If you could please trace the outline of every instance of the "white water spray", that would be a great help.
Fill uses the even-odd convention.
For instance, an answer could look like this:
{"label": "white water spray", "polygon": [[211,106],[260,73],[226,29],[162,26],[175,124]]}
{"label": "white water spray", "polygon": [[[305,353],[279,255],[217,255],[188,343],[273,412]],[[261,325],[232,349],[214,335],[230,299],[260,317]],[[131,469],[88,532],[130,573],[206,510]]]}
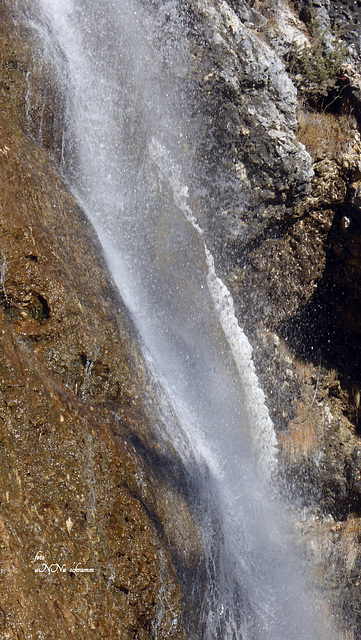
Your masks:
{"label": "white water spray", "polygon": [[[239,375],[239,382],[242,389],[242,396],[247,417],[247,424],[250,429],[250,436],[254,443],[261,470],[268,478],[274,470],[277,462],[276,455],[277,438],[265,402],[265,396],[259,385],[252,359],[252,348],[246,336],[238,323],[231,295],[224,283],[217,277],[213,257],[203,239],[203,243],[207,266],[207,285],[222,328],[232,353]],[[175,165],[166,149],[159,143],[153,139],[150,146],[151,155],[155,160],[163,177],[167,178],[173,189],[174,202],[184,214],[186,218],[201,237],[203,238],[203,232],[191,210],[188,204],[188,190],[182,183],[179,168]]]}
{"label": "white water spray", "polygon": [[[58,66],[67,103],[63,171],[97,231],[113,277],[140,333],[150,366],[164,389],[189,443],[182,451],[183,459],[202,459],[198,480],[204,500],[198,511],[202,531],[209,583],[200,612],[195,640],[330,640],[331,636],[311,602],[302,573],[287,538],[287,525],[280,506],[270,497],[265,478],[275,466],[275,436],[251,358],[251,347],[237,323],[230,294],[216,274],[213,259],[204,242],[203,234],[188,203],[186,184],[192,184],[190,145],[183,99],[175,79],[188,72],[187,37],[176,15],[176,3],[164,0],[156,10],[133,0],[34,0],[30,11],[46,50]],[[169,46],[159,42],[159,15],[167,10],[172,17]]]}

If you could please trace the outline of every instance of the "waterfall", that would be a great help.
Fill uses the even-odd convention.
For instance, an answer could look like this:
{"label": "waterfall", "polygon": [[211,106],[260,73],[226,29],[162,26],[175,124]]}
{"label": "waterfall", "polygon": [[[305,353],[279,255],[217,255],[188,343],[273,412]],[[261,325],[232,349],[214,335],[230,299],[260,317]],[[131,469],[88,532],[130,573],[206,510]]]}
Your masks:
{"label": "waterfall", "polygon": [[332,637],[307,588],[307,580],[292,548],[289,524],[280,502],[272,494],[267,481],[276,463],[274,431],[252,363],[250,346],[235,317],[231,296],[215,272],[214,261],[188,197],[194,178],[193,154],[197,152],[197,133],[191,123],[186,93],[181,86],[190,75],[189,49],[186,28],[175,0],[158,3],[125,0],[31,0],[28,17],[43,46],[44,54],[52,57],[66,101],[61,170],[98,233],[113,278],[131,314],[140,336],[148,363],[176,415],[184,437],[181,454],[186,467],[188,460],[199,460],[199,493],[205,500],[198,506],[209,584],[203,603],[194,602],[195,610],[199,609],[199,621],[194,640],[319,640]]}

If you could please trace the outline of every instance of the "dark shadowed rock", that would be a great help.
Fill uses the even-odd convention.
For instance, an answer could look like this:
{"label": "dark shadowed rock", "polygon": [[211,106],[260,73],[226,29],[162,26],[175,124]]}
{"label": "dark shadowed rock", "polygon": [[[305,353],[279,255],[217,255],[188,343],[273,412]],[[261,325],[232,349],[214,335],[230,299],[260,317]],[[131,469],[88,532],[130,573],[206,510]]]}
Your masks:
{"label": "dark shadowed rock", "polygon": [[[360,555],[357,529],[359,525],[358,470],[360,422],[359,416],[361,373],[360,310],[360,121],[359,2],[289,2],[195,0],[187,10],[192,48],[194,76],[201,102],[201,167],[207,169],[192,205],[215,253],[217,266],[233,295],[240,323],[245,327],[254,347],[254,358],[280,440],[279,478],[285,495],[291,495],[299,506],[311,509],[310,528],[320,536],[318,555],[313,556],[323,590],[329,579],[329,597],[355,634],[360,634],[360,619],[356,608],[361,586],[355,572]],[[332,544],[333,534],[327,518],[337,527],[337,555],[322,552]],[[334,572],[326,570],[330,557],[337,558]],[[341,595],[347,583],[347,595]]]}

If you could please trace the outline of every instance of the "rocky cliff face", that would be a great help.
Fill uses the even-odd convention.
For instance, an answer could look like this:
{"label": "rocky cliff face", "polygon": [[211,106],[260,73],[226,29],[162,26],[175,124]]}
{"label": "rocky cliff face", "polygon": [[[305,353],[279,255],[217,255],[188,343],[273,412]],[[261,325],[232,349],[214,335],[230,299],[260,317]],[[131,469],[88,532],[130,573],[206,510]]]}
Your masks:
{"label": "rocky cliff face", "polygon": [[252,341],[257,367],[279,437],[280,449],[279,482],[287,496],[291,493],[299,507],[308,509],[308,550],[317,568],[322,586],[339,616],[345,618],[352,637],[359,637],[361,626],[359,607],[361,449],[360,440],[360,227],[360,18],[360,3],[320,1],[291,2],[194,0],[187,9],[196,91],[201,98],[203,123],[203,153],[207,158],[207,174],[193,202],[215,252],[219,269],[233,294],[240,323],[245,326]]}
{"label": "rocky cliff face", "polygon": [[[1,351],[0,444],[1,465],[0,628],[6,638],[129,637],[182,637],[182,592],[179,579],[192,574],[201,557],[199,537],[176,479],[182,473],[174,450],[160,449],[151,426],[160,418],[152,407],[152,390],[131,323],[110,284],[92,229],[60,178],[55,165],[61,156],[62,100],[52,80],[53,70],[44,67],[23,24],[15,26],[4,1],[0,5],[1,28],[0,115],[0,297]],[[321,588],[351,636],[360,636],[361,449],[360,442],[360,248],[361,175],[360,100],[361,92],[359,3],[342,1],[194,0],[180,4],[190,46],[189,53],[193,77],[186,89],[195,107],[189,119],[198,145],[195,157],[195,184],[189,198],[216,256],[218,269],[233,294],[239,318],[252,341],[257,368],[279,436],[280,450],[278,484],[299,508],[301,530]],[[163,2],[158,38],[167,37],[174,14],[172,2]],[[65,573],[35,572],[45,564],[65,566]],[[167,517],[171,503],[176,504],[179,521],[173,527]],[[84,574],[70,570],[77,565],[95,570]],[[155,0],[143,0],[150,10],[160,4]],[[39,551],[46,560],[33,561]]]}
{"label": "rocky cliff face", "polygon": [[[51,83],[51,69],[44,69],[24,24],[15,24],[4,1],[0,5],[0,487],[0,636],[7,639],[72,638],[182,638],[182,591],[178,576],[189,573],[200,560],[198,534],[182,497],[175,451],[161,446],[153,427],[160,419],[152,408],[153,394],[134,328],[110,281],[93,229],[63,182],[53,160],[59,153],[62,110],[56,90]],[[170,505],[177,505],[178,523],[173,529],[168,516]]]}

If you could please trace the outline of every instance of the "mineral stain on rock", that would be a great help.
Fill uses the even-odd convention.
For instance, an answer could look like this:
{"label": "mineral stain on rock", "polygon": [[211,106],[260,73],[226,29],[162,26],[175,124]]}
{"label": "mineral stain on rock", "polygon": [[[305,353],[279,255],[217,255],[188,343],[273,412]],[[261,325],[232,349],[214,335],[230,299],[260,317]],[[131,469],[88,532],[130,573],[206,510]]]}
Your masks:
{"label": "mineral stain on rock", "polygon": [[[151,415],[140,399],[147,382],[147,373],[136,341],[136,332],[109,279],[93,229],[65,185],[48,153],[56,157],[58,125],[50,114],[54,94],[49,84],[45,99],[40,78],[31,55],[32,44],[25,27],[14,23],[5,3],[0,3],[0,479],[0,631],[3,638],[117,638],[182,637],[182,593],[169,545],[172,533],[170,524],[166,536],[158,511],[168,515],[163,480],[152,477],[152,469],[144,469],[144,451],[150,456],[155,445],[152,440]],[[41,141],[32,123],[37,119],[36,108],[31,123],[27,111],[29,90],[34,104],[44,99]],[[196,542],[191,564],[200,557]],[[143,444],[136,449],[132,441]]]}
{"label": "mineral stain on rock", "polygon": [[[182,638],[182,608],[187,599],[178,578],[193,575],[202,564],[199,531],[179,484],[182,468],[172,448],[163,453],[153,439],[151,424],[157,418],[140,398],[151,391],[133,327],[110,282],[93,229],[61,179],[55,163],[62,159],[62,99],[52,79],[53,71],[32,53],[34,44],[25,25],[15,25],[4,1],[0,2],[0,470],[0,630],[6,638]],[[360,519],[361,515],[360,404],[360,151],[359,2],[299,1],[290,2],[192,0],[183,19],[188,26],[193,78],[199,100],[193,124],[203,141],[199,150],[200,164],[206,155],[208,169],[189,198],[215,254],[218,269],[233,294],[239,318],[254,345],[254,358],[280,440],[280,481],[298,505],[311,511],[302,526],[320,586],[351,633],[360,634]],[[320,92],[313,78],[322,71],[317,55],[333,42],[335,22],[347,27],[336,50],[340,62],[337,74],[327,58],[322,68],[329,71]],[[179,523],[172,526],[168,513],[176,503]],[[344,43],[351,47],[350,60],[344,58]],[[320,50],[316,26],[323,30]],[[307,71],[313,51],[316,63]]]}

